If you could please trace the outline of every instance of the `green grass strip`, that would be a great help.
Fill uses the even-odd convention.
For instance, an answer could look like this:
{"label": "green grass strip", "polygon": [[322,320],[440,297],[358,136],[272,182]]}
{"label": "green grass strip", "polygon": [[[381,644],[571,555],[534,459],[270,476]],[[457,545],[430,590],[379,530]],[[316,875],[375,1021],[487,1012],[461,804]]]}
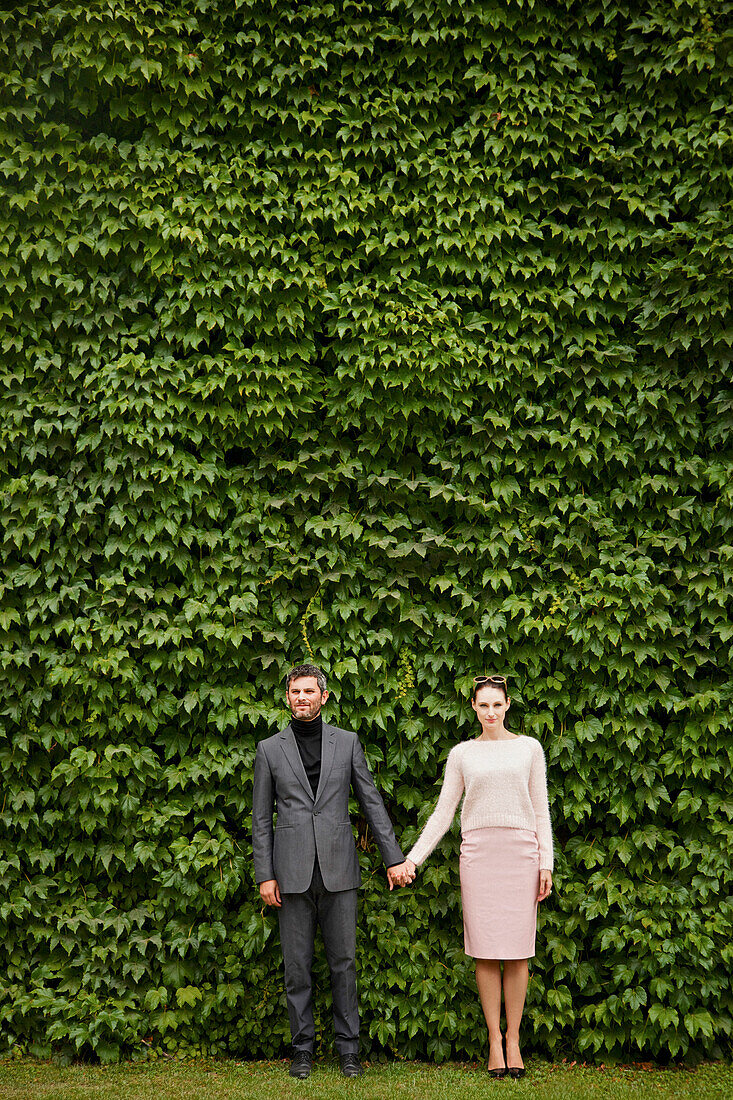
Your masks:
{"label": "green grass strip", "polygon": [[420,1062],[367,1066],[364,1078],[345,1082],[334,1062],[316,1063],[312,1077],[306,1082],[293,1081],[287,1074],[287,1062],[258,1063],[212,1062],[99,1066],[81,1065],[61,1066],[25,1059],[0,1062],[0,1100],[180,1100],[288,1100],[292,1097],[308,1097],[314,1100],[341,1100],[346,1095],[379,1100],[470,1100],[490,1095],[565,1100],[588,1098],[653,1100],[725,1100],[733,1094],[733,1066],[722,1063],[705,1063],[693,1069],[645,1069],[633,1067],[599,1067],[531,1062],[523,1081],[491,1080],[477,1063],[434,1066]]}

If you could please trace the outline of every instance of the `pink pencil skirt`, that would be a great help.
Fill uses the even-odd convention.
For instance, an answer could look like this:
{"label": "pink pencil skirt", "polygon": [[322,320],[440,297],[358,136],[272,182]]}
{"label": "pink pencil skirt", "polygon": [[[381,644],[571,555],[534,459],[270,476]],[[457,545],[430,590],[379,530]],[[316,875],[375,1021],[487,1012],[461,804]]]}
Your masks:
{"label": "pink pencil skirt", "polygon": [[530,830],[501,827],[486,827],[467,831],[463,835],[460,851],[460,874],[464,929],[465,954],[480,959],[524,959],[534,957],[539,883],[539,850],[536,834]]}

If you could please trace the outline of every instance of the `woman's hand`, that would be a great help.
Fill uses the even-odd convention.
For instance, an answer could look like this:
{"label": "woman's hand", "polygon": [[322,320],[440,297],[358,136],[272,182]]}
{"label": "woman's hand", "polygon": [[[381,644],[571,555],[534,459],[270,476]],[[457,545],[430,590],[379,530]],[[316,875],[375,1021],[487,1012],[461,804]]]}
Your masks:
{"label": "woman's hand", "polygon": [[402,887],[409,885],[415,879],[415,864],[409,860],[405,860],[403,863],[389,868],[387,872],[390,891],[396,885]]}
{"label": "woman's hand", "polygon": [[550,894],[552,887],[552,875],[550,871],[541,869],[539,873],[539,886],[538,901],[540,902],[546,899]]}

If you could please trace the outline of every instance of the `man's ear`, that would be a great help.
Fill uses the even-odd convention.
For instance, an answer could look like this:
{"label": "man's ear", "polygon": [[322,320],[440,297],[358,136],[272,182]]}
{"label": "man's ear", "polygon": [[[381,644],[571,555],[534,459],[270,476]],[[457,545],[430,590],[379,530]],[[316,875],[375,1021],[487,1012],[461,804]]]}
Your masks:
{"label": "man's ear", "polygon": [[328,689],[325,689],[322,694],[322,706],[326,702],[328,698],[330,693],[329,693]]}

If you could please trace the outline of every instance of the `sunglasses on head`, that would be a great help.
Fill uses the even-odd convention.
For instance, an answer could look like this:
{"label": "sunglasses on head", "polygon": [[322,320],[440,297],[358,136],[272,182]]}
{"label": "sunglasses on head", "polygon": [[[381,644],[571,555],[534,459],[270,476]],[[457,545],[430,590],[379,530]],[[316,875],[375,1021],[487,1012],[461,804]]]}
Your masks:
{"label": "sunglasses on head", "polygon": [[474,677],[474,684],[488,683],[505,684],[507,683],[506,677],[499,675],[483,675]]}

